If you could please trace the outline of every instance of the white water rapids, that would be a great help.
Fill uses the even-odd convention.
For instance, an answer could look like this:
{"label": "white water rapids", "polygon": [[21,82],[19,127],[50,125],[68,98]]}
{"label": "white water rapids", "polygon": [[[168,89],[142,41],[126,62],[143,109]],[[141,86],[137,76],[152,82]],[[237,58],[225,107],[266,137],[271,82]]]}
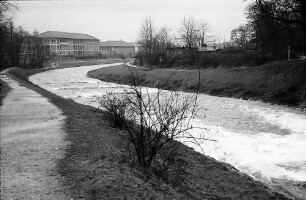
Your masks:
{"label": "white water rapids", "polygon": [[[267,182],[275,180],[298,181],[306,181],[306,115],[302,112],[282,106],[272,105],[264,103],[230,98],[218,97],[200,94],[198,101],[200,109],[195,122],[199,126],[205,127],[209,130],[205,137],[217,140],[216,142],[206,141],[203,144],[204,153],[216,159],[230,164],[242,171],[262,181]],[[72,99],[79,103],[95,106],[97,106],[92,100],[94,96],[105,94],[107,92],[122,92],[126,86],[101,81],[85,77],[88,71],[104,67],[110,67],[117,64],[108,64],[104,65],[86,66],[74,68],[68,68],[48,71],[31,76],[30,81],[37,85],[58,95],[63,97]],[[153,93],[157,89],[150,89]],[[199,151],[197,146],[192,147]],[[197,134],[196,130],[193,134]]]}

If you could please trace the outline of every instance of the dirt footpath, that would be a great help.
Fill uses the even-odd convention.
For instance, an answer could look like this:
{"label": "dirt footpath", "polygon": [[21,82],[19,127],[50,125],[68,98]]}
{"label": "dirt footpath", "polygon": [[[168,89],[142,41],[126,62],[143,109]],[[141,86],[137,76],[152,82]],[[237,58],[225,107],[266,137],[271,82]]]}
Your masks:
{"label": "dirt footpath", "polygon": [[11,90],[3,100],[1,108],[1,199],[70,199],[61,185],[62,177],[56,172],[56,162],[63,157],[64,151],[68,144],[64,140],[66,135],[62,130],[62,126],[65,118],[60,110],[39,94],[20,85],[15,81],[1,74],[1,80],[7,83]]}

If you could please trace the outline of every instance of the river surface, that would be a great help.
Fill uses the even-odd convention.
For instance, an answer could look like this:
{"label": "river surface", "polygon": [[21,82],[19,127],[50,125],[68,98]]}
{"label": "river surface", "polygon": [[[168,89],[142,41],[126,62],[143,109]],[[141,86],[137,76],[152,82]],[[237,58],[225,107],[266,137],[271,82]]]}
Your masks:
{"label": "river surface", "polygon": [[[305,113],[283,106],[271,105],[266,103],[221,97],[218,97],[200,94],[198,99],[199,111],[194,122],[196,125],[208,129],[205,133],[205,137],[216,141],[206,141],[201,144],[204,153],[220,161],[228,163],[255,178],[268,184],[286,184],[290,183],[290,191],[298,192],[300,198],[306,199],[306,191],[305,187],[306,175],[306,117]],[[107,64],[103,65],[86,66],[74,68],[68,68],[48,71],[31,76],[30,81],[60,96],[71,99],[79,103],[95,106],[98,106],[94,100],[95,96],[100,96],[109,92],[122,92],[130,87],[128,86],[105,82],[86,77],[88,71],[104,67],[110,67],[118,64]],[[149,87],[148,91],[153,93],[158,90]],[[195,146],[191,146],[196,150],[202,152],[201,148]],[[193,134],[200,134],[198,130],[194,130]],[[180,92],[183,95],[188,93]],[[296,187],[292,190],[292,185]]]}

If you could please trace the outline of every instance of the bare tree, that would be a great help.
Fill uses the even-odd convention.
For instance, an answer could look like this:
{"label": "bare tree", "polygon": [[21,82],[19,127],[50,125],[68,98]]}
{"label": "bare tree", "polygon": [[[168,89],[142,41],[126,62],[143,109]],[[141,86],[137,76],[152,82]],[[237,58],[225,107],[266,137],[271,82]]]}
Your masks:
{"label": "bare tree", "polygon": [[197,101],[198,93],[187,95],[183,95],[173,91],[165,92],[159,89],[154,94],[150,94],[146,89],[141,87],[138,74],[137,69],[128,65],[125,65],[128,69],[135,83],[128,92],[127,90],[122,94],[118,94],[110,93],[99,98],[98,101],[102,109],[105,110],[105,118],[111,121],[112,124],[118,126],[126,131],[129,140],[132,145],[131,153],[137,158],[138,164],[144,167],[150,167],[155,164],[164,169],[169,165],[170,159],[181,144],[173,140],[182,138],[186,138],[191,142],[198,144],[198,140],[204,137],[197,138],[189,133],[189,130],[193,129],[192,122],[197,110]]}
{"label": "bare tree", "polygon": [[197,37],[197,46],[200,47],[206,47],[209,41],[209,40],[211,37],[209,34],[210,29],[210,25],[205,21],[203,20],[199,22],[197,26],[198,27],[197,30],[198,28]]}
{"label": "bare tree", "polygon": [[30,38],[31,42],[29,58],[29,63],[31,68],[42,68],[43,66],[44,61],[46,61],[47,57],[48,54],[49,56],[49,47],[45,45],[44,46],[42,39],[37,37],[38,36],[33,36]]}
{"label": "bare tree", "polygon": [[249,4],[246,9],[246,13],[250,23],[255,31],[255,38],[257,51],[261,54],[270,53],[275,57],[287,57],[289,50],[290,45],[290,52],[300,53],[304,54],[305,48],[305,31],[306,27],[305,16],[305,7],[306,5],[304,0],[248,0]]}
{"label": "bare tree", "polygon": [[257,13],[257,18],[260,17],[263,19],[268,18],[282,24],[298,24],[305,27],[305,2],[302,0],[253,0],[251,4],[247,7],[248,14],[253,13],[253,14]]}
{"label": "bare tree", "polygon": [[170,47],[172,43],[171,38],[172,38],[170,34],[170,29],[166,27],[162,27],[162,29],[161,27],[156,35],[157,45],[158,50],[165,50],[169,47]]}
{"label": "bare tree", "polygon": [[17,27],[17,29],[14,28],[13,24],[11,24],[10,29],[10,44],[9,53],[11,61],[11,66],[20,66],[20,55],[22,47],[23,44],[29,33],[24,30],[21,26]]}
{"label": "bare tree", "polygon": [[0,4],[0,68],[4,68],[4,64],[7,68],[12,62],[10,58],[13,55],[8,53],[13,49],[13,43],[14,45],[13,39],[14,35],[13,34],[14,29],[12,21],[12,16],[11,11],[15,10],[13,9],[18,9],[13,3],[6,1],[1,1]]}
{"label": "bare tree", "polygon": [[18,7],[12,3],[8,1],[1,1],[0,4],[0,27],[2,28],[4,26],[8,26],[12,19],[12,15],[8,14],[15,9],[18,9]]}
{"label": "bare tree", "polygon": [[151,18],[146,18],[141,27],[139,38],[137,43],[140,45],[141,51],[143,51],[147,60],[148,63],[152,63],[152,57],[155,45],[156,40],[155,39],[156,30],[154,26]]}
{"label": "bare tree", "polygon": [[252,28],[252,27],[247,24],[245,25],[240,25],[240,26],[236,28],[231,31],[231,35],[230,37],[231,41],[241,46],[241,47],[245,47],[251,40],[254,36],[254,32]]}
{"label": "bare tree", "polygon": [[198,29],[197,24],[194,18],[190,17],[186,18],[185,16],[182,20],[180,29],[180,33],[181,37],[184,42],[186,47],[188,48],[192,48],[196,47],[197,44],[196,39],[197,41]]}

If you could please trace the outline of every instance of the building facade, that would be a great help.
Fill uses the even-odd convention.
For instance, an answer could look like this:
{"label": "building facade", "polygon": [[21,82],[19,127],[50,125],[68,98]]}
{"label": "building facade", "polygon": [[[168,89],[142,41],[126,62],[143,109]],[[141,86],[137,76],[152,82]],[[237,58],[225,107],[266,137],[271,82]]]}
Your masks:
{"label": "building facade", "polygon": [[118,57],[119,55],[123,55],[126,57],[130,57],[135,56],[135,45],[134,43],[130,43],[119,40],[120,41],[110,41],[100,42],[100,51],[101,57]]}
{"label": "building facade", "polygon": [[82,59],[99,58],[99,39],[87,34],[79,33],[73,33],[54,31],[48,31],[38,35],[38,38],[42,39],[43,44],[49,48],[50,56],[51,60],[53,58],[57,60],[65,60]]}

